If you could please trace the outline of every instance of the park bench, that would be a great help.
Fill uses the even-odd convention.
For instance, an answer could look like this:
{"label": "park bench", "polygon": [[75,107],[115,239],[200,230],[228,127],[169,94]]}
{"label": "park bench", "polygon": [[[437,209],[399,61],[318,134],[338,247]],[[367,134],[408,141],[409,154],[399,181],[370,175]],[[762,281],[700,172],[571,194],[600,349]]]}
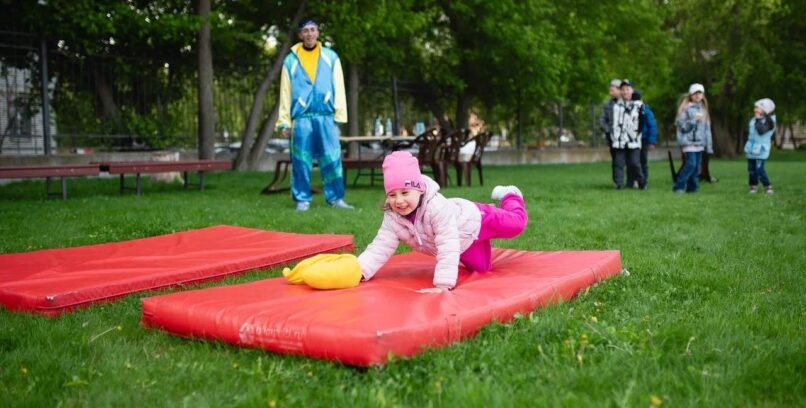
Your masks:
{"label": "park bench", "polygon": [[[63,200],[67,200],[67,185],[66,181],[67,177],[92,176],[97,176],[101,172],[98,165],[77,164],[77,165],[28,166],[10,167],[0,167],[0,179],[46,178],[46,189],[48,197],[61,195]],[[61,192],[51,192],[51,178],[59,177],[61,180]]]}
{"label": "park bench", "polygon": [[131,188],[126,186],[124,180],[124,175],[129,174],[136,174],[135,188],[136,195],[141,195],[141,185],[140,181],[142,173],[155,173],[182,172],[184,175],[184,187],[187,188],[189,184],[188,172],[198,172],[199,176],[199,182],[198,184],[200,192],[204,190],[204,176],[205,172],[225,170],[232,170],[232,165],[231,161],[221,160],[197,160],[195,161],[144,161],[122,162],[103,162],[99,164],[100,170],[113,174],[120,174],[120,192]]}

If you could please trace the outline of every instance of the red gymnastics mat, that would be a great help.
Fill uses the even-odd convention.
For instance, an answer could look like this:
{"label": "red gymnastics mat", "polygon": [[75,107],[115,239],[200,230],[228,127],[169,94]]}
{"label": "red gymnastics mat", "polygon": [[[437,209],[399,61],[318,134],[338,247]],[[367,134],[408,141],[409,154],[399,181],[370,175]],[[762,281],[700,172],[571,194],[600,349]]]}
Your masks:
{"label": "red gymnastics mat", "polygon": [[621,271],[619,251],[529,252],[494,248],[494,270],[486,273],[470,273],[461,268],[457,286],[453,291],[435,294],[416,293],[417,289],[431,287],[435,258],[418,253],[410,253],[394,256],[373,279],[351,289],[327,291],[316,290],[303,285],[291,285],[283,278],[269,279],[240,285],[203,289],[142,299],[143,309],[142,324],[185,337],[215,340],[237,345],[337,361],[351,365],[366,366],[386,363],[390,355],[411,356],[429,348],[445,345],[473,335],[483,326],[493,321],[508,321],[517,313],[527,313],[544,304],[572,297],[580,290]]}
{"label": "red gymnastics mat", "polygon": [[250,270],[275,266],[325,252],[353,251],[353,238],[349,235],[300,234],[269,231],[224,225],[134,240],[86,246],[0,255],[0,304],[11,310],[29,311],[49,315],[57,315],[70,309],[91,303],[120,297],[136,292],[180,284],[196,283]]}

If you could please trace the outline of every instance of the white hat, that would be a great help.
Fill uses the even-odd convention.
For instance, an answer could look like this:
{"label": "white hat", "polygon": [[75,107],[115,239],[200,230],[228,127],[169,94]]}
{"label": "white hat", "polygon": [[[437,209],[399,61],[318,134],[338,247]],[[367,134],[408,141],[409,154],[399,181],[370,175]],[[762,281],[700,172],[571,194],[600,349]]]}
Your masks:
{"label": "white hat", "polygon": [[754,106],[759,107],[764,113],[768,115],[774,112],[775,108],[775,104],[774,103],[771,99],[767,98],[763,98],[755,102]]}
{"label": "white hat", "polygon": [[622,80],[618,79],[614,79],[610,81],[610,87],[620,87],[622,84]]}
{"label": "white hat", "polygon": [[701,92],[704,93],[705,91],[704,86],[699,83],[695,83],[690,86],[689,91],[688,90],[689,95],[693,94],[697,92]]}

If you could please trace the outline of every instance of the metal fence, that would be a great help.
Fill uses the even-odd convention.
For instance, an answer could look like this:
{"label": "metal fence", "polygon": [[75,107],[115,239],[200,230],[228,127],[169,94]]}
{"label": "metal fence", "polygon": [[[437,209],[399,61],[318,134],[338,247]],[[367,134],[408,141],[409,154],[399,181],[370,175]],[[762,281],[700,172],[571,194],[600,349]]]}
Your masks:
{"label": "metal fence", "polygon": [[[91,149],[110,151],[145,150],[196,146],[197,138],[197,80],[195,66],[177,63],[169,58],[141,58],[111,55],[78,55],[58,46],[48,48],[45,41],[32,34],[0,30],[0,147],[0,154],[43,154]],[[266,71],[266,66],[244,66],[234,63],[216,73],[214,88],[216,112],[216,140],[224,144],[239,139],[256,90]],[[272,97],[264,108],[266,116],[273,105]]]}
{"label": "metal fence", "polygon": [[[514,147],[521,146],[538,148],[547,147],[595,147],[605,145],[604,136],[600,131],[598,122],[602,103],[590,103],[586,105],[568,105],[558,101],[549,101],[532,106],[528,106],[518,115],[518,107],[513,106],[503,107],[503,112],[473,112],[470,116],[470,126],[482,128],[492,132],[503,145]],[[363,134],[388,133],[387,127],[391,125],[393,134],[418,134],[417,129],[437,124],[437,119],[433,117],[433,113],[420,103],[422,96],[430,94],[423,84],[392,78],[387,81],[362,84],[360,91],[360,130]]]}
{"label": "metal fence", "polygon": [[[197,142],[197,85],[195,64],[182,58],[196,59],[193,55],[144,58],[110,55],[77,55],[59,44],[52,45],[33,34],[0,30],[0,154],[36,154],[80,152],[84,150],[116,151],[195,147]],[[604,138],[598,127],[599,103],[572,107],[554,100],[530,106],[511,106],[499,108],[499,112],[478,112],[480,117],[471,116],[471,123],[492,132],[501,146],[551,147],[601,146]],[[359,94],[359,134],[385,133],[414,134],[438,121],[422,102],[429,90],[422,84],[391,78],[387,81],[362,83]],[[216,143],[226,145],[238,142],[256,90],[268,67],[216,61],[214,92],[216,112]],[[276,101],[277,89],[270,89],[264,109],[265,118]]]}

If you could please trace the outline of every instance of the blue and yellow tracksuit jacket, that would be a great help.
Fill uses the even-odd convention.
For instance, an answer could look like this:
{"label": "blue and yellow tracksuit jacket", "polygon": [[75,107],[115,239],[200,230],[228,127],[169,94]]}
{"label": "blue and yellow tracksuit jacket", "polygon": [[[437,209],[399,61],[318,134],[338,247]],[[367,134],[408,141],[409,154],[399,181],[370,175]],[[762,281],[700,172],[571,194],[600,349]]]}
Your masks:
{"label": "blue and yellow tracksuit jacket", "polygon": [[313,79],[303,66],[300,56],[300,52],[305,52],[301,42],[292,47],[284,62],[281,77],[278,128],[292,128],[291,158],[292,162],[292,185],[291,191],[294,201],[312,201],[310,186],[313,160],[317,160],[323,180],[325,198],[328,203],[344,198],[344,186],[339,137],[339,130],[335,122],[343,123],[347,122],[347,109],[342,67],[338,55],[331,49],[317,43],[320,52]]}

